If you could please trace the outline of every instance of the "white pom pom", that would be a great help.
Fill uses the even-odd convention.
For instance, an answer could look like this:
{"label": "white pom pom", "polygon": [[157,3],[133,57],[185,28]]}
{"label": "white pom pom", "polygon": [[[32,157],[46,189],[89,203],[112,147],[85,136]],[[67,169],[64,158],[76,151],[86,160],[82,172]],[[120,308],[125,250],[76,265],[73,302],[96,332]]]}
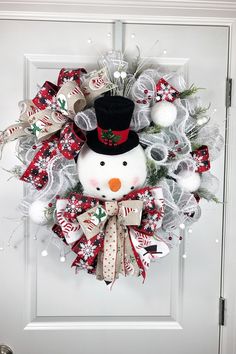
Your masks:
{"label": "white pom pom", "polygon": [[123,70],[120,74],[121,78],[124,79],[127,77],[127,73],[124,71]]}
{"label": "white pom pom", "polygon": [[196,191],[200,186],[201,183],[201,179],[199,174],[195,172],[189,171],[183,171],[178,174],[177,182],[180,187],[182,187],[185,191],[192,192]]}
{"label": "white pom pom", "polygon": [[41,256],[44,257],[48,256],[48,251],[46,249],[41,252]]}
{"label": "white pom pom", "polygon": [[66,261],[66,257],[64,256],[60,256],[60,262],[64,263]]}
{"label": "white pom pom", "polygon": [[46,210],[48,206],[48,202],[43,201],[39,200],[36,200],[30,205],[28,214],[32,222],[39,225],[46,225],[48,222],[49,221],[46,214]]}
{"label": "white pom pom", "polygon": [[206,124],[209,120],[209,118],[204,116],[205,117],[201,117],[197,119],[197,124],[200,126]]}
{"label": "white pom pom", "polygon": [[168,127],[173,124],[176,119],[177,115],[177,110],[176,106],[172,103],[167,101],[163,101],[155,103],[151,110],[151,116],[152,120],[155,124],[160,126],[163,127]]}
{"label": "white pom pom", "polygon": [[121,75],[119,71],[115,71],[113,74],[114,78],[119,78]]}

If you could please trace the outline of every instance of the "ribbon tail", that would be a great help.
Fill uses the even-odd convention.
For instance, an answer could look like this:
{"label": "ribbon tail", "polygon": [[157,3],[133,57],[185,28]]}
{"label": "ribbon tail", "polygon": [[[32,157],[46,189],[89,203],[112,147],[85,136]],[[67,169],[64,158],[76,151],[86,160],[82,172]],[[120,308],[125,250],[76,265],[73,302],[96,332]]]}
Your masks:
{"label": "ribbon tail", "polygon": [[102,251],[101,250],[98,254],[97,259],[96,276],[96,279],[101,281],[104,280],[103,271],[103,255],[104,255]]}
{"label": "ribbon tail", "polygon": [[119,222],[117,224],[117,250],[116,269],[116,278],[118,278],[120,273],[121,274],[126,275],[125,270],[125,265],[124,261],[125,255],[125,244],[126,234],[127,230],[123,228]]}
{"label": "ribbon tail", "polygon": [[141,259],[139,255],[136,250],[132,241],[132,238],[130,234],[130,229],[129,231],[129,238],[133,253],[139,268],[139,274],[141,274],[143,278],[143,282],[145,281],[146,277],[146,271]]}
{"label": "ribbon tail", "polygon": [[125,239],[125,246],[124,261],[125,275],[130,275],[138,277],[140,274],[140,268],[137,261],[135,256],[133,250],[130,237],[128,231],[127,232],[127,236]]}
{"label": "ribbon tail", "polygon": [[108,221],[106,226],[105,233],[104,245],[103,266],[103,273],[104,281],[107,282],[114,282],[116,278],[116,268],[117,248],[118,244],[117,239],[117,220],[116,216],[112,216]]}

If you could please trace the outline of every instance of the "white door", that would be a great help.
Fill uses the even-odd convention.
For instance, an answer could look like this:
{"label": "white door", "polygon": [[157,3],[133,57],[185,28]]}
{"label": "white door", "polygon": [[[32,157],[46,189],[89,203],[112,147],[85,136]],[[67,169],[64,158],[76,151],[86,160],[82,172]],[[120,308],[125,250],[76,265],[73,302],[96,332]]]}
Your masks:
{"label": "white door", "polygon": [[[19,221],[5,219],[18,217],[17,205],[23,193],[22,186],[14,180],[6,182],[8,175],[1,171],[0,207],[1,219],[0,246],[4,249],[0,253],[0,341],[10,346],[15,354],[64,354],[68,353],[89,354],[95,352],[101,354],[140,353],[179,354],[218,354],[218,300],[220,292],[222,229],[222,204],[201,203],[203,216],[198,224],[194,226],[192,235],[167,257],[152,265],[144,285],[137,279],[120,279],[110,293],[104,284],[84,274],[75,275],[70,265],[73,258],[68,257],[66,263],[60,263],[57,247],[49,246],[49,257],[40,257],[48,237],[48,230],[41,231],[36,242],[33,238],[36,230],[26,224],[19,226],[11,243],[11,247],[7,247],[8,238]],[[97,53],[112,48],[113,23],[83,23],[20,21],[0,21],[1,69],[1,129],[18,117],[17,101],[34,95],[39,85],[46,80],[54,81],[61,66],[84,66],[89,69],[96,67]],[[207,89],[201,92],[204,102],[210,102],[214,120],[218,122],[223,131],[226,114],[225,103],[225,85],[227,74],[227,59],[228,29],[224,27],[166,25],[124,24],[124,47],[129,51],[137,43],[145,56],[159,57],[160,62],[183,71],[189,83]],[[6,147],[1,166],[9,167],[17,163],[13,156],[13,144]],[[223,181],[224,155],[212,166],[218,177]],[[222,182],[218,197],[223,200]],[[149,50],[157,39],[159,45]]]}

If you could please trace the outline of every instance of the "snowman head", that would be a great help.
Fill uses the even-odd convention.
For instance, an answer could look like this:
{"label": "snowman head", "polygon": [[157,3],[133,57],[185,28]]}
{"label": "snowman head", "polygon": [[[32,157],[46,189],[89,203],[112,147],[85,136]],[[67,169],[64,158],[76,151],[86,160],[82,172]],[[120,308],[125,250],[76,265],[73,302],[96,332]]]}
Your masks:
{"label": "snowman head", "polygon": [[144,152],[142,148],[139,144],[139,139],[137,134],[129,129],[129,127],[133,111],[134,105],[132,101],[126,98],[119,96],[101,97],[95,101],[95,108],[97,119],[98,127],[87,134],[87,144],[84,145],[80,152],[78,160],[78,173],[80,181],[84,189],[84,194],[107,200],[119,200],[133,190],[140,188],[144,184],[146,177],[146,160]]}

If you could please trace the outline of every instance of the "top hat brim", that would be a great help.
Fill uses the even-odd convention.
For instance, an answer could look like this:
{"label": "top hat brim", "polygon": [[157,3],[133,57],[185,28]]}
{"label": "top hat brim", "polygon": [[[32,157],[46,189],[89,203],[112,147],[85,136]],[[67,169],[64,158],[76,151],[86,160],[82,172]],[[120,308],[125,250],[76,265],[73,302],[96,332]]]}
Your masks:
{"label": "top hat brim", "polygon": [[97,129],[94,130],[87,133],[87,143],[88,147],[92,149],[95,152],[100,154],[109,155],[116,155],[125,153],[131,150],[136,147],[139,143],[139,138],[136,132],[132,131],[129,131],[129,133],[127,141],[119,145],[112,146],[104,144],[99,139],[98,141]]}

